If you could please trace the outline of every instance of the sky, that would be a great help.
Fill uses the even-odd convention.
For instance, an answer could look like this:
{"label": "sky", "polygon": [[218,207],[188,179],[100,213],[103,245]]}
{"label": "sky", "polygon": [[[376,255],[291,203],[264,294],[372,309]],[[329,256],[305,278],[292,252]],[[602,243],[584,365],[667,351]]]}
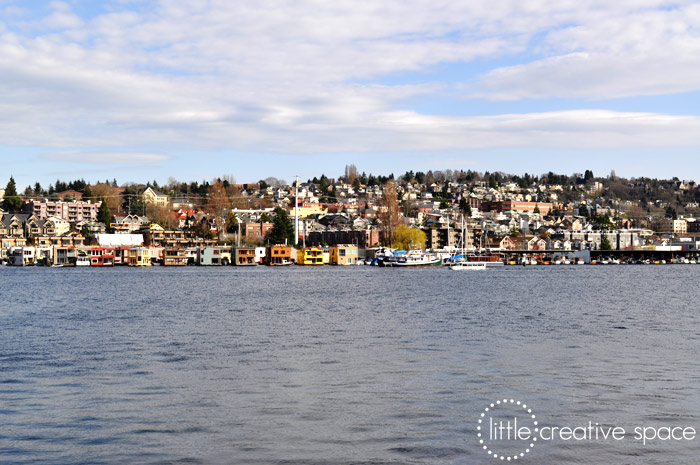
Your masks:
{"label": "sky", "polygon": [[700,3],[692,1],[638,0],[468,0],[281,1],[277,0],[70,0],[64,1],[0,0],[0,186],[13,175],[19,187],[83,178],[91,182],[115,178],[120,182],[202,181],[229,174],[242,184],[271,176],[286,180],[342,175],[346,164],[355,164],[360,172],[379,174],[448,169],[540,174],[550,171],[568,174],[591,170],[597,175],[672,177],[700,180]]}

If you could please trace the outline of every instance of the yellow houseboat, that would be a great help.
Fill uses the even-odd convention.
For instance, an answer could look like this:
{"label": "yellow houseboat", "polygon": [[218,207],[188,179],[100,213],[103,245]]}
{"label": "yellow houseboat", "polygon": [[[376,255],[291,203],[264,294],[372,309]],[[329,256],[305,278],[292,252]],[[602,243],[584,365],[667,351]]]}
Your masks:
{"label": "yellow houseboat", "polygon": [[324,250],[319,247],[308,247],[298,250],[297,259],[297,264],[302,265],[308,265],[315,266],[324,265]]}

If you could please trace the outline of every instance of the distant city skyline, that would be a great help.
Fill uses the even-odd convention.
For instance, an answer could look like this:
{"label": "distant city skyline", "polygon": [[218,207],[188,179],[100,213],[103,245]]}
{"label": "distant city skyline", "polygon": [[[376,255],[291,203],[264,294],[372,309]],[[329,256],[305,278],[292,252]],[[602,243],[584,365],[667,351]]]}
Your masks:
{"label": "distant city skyline", "polygon": [[700,5],[686,0],[602,1],[540,5],[515,1],[432,2],[382,0],[361,5],[351,1],[275,3],[257,2],[181,2],[162,0],[77,2],[6,0],[0,4],[0,167],[0,188],[13,175],[20,190],[37,181],[46,185],[61,180],[137,182],[200,181],[230,174],[243,184],[271,176],[291,182],[297,173],[303,180],[322,174],[337,178],[351,162],[362,172],[382,174],[451,169],[541,174],[551,171],[565,175],[590,169],[599,177],[614,171],[624,177],[700,179]]}

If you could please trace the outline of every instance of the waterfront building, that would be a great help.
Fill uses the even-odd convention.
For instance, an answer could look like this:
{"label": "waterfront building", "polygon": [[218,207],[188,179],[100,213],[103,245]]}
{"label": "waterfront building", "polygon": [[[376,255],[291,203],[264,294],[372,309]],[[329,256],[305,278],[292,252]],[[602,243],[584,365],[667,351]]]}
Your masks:
{"label": "waterfront building", "polygon": [[185,266],[188,264],[188,260],[186,250],[182,248],[165,248],[163,251],[163,266]]}
{"label": "waterfront building", "polygon": [[255,246],[238,246],[234,248],[234,257],[233,264],[237,266],[257,265],[255,254]]}
{"label": "waterfront building", "polygon": [[90,266],[115,266],[115,249],[113,248],[101,247],[90,247]]}
{"label": "waterfront building", "polygon": [[350,244],[338,244],[340,245],[331,246],[329,250],[330,254],[330,265],[354,265],[358,263],[358,247]]}
{"label": "waterfront building", "polygon": [[297,259],[296,263],[299,265],[310,265],[315,266],[324,265],[324,250],[320,247],[313,246],[300,249],[297,252]]}
{"label": "waterfront building", "polygon": [[196,264],[202,266],[212,266],[229,265],[231,261],[231,253],[229,248],[218,246],[212,247],[202,247],[197,249],[197,253]]}
{"label": "waterfront building", "polygon": [[272,266],[277,266],[288,265],[293,263],[292,256],[292,247],[287,245],[275,245],[267,247],[265,259],[265,264]]}
{"label": "waterfront building", "polygon": [[128,250],[127,262],[128,266],[134,266],[139,267],[150,266],[152,265],[150,251],[147,247],[133,247]]}

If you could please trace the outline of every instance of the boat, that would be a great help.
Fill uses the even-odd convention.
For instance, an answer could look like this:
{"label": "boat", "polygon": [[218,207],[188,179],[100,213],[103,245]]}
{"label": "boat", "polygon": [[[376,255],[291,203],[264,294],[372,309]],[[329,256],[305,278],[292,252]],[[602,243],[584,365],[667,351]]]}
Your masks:
{"label": "boat", "polygon": [[76,260],[76,265],[74,266],[81,267],[88,267],[91,265],[91,261],[89,256],[85,255],[79,255]]}
{"label": "boat", "polygon": [[450,270],[461,271],[485,270],[487,266],[485,262],[461,262],[450,265]]}
{"label": "boat", "polygon": [[396,254],[390,257],[385,257],[383,261],[383,266],[388,267],[415,267],[438,266],[443,266],[443,260],[437,255],[416,250],[413,250],[406,253],[400,254]]}
{"label": "boat", "polygon": [[471,255],[467,257],[467,263],[484,263],[488,267],[504,266],[504,263],[499,256],[495,255]]}

